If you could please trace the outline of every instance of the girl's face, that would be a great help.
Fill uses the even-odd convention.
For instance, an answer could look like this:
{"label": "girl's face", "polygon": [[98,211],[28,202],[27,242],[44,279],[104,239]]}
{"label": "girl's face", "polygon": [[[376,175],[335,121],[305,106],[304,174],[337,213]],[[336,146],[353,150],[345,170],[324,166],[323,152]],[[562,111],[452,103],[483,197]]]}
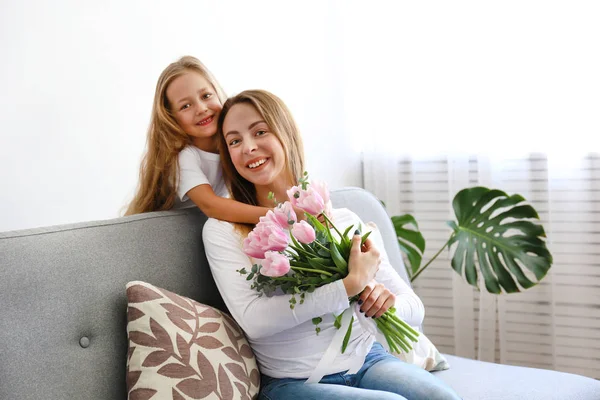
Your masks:
{"label": "girl's face", "polygon": [[214,136],[217,130],[217,122],[222,106],[216,92],[210,82],[199,73],[195,71],[189,71],[174,79],[169,85],[166,91],[166,95],[170,105],[172,113],[179,126],[183,129],[186,134],[190,136],[194,145],[205,151],[212,151],[216,150]]}
{"label": "girl's face", "polygon": [[284,149],[280,141],[253,106],[246,103],[240,103],[231,107],[223,123],[223,133],[233,165],[241,176],[258,186],[269,186],[273,184],[286,184],[286,166]]}

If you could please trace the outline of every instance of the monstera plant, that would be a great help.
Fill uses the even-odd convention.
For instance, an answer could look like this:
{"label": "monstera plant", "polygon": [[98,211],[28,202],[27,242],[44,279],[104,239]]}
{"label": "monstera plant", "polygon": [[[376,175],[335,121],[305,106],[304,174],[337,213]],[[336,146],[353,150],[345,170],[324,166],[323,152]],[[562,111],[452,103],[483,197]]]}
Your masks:
{"label": "monstera plant", "polygon": [[487,292],[498,294],[503,290],[507,293],[519,292],[520,288],[527,289],[538,283],[547,273],[553,261],[552,256],[546,246],[544,229],[539,222],[539,216],[533,207],[525,202],[524,198],[517,194],[509,196],[503,191],[481,187],[463,189],[452,199],[456,220],[447,222],[452,229],[449,239],[430,261],[421,266],[425,245],[425,241],[419,230],[416,220],[409,214],[392,217],[400,248],[408,257],[407,273],[413,282],[447,246],[455,249],[451,262],[452,268],[471,285],[478,288],[480,280],[484,281]]}

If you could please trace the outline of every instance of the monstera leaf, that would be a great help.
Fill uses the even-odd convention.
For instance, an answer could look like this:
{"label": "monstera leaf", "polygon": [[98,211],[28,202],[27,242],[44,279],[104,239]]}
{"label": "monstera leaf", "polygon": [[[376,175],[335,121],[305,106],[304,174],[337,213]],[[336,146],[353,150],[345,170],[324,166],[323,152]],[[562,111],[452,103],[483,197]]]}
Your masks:
{"label": "monstera leaf", "polygon": [[457,222],[449,220],[448,224],[454,231],[448,243],[450,247],[456,244],[456,249],[451,264],[453,269],[467,280],[468,284],[478,287],[478,266],[487,290],[492,293],[501,293],[502,288],[506,293],[520,292],[518,284],[525,289],[532,287],[546,275],[553,261],[552,256],[546,246],[544,229],[540,224],[530,221],[540,219],[533,207],[524,203],[525,199],[519,195],[508,196],[505,192],[481,187],[473,187],[461,191],[454,197],[453,204]]}
{"label": "monstera leaf", "polygon": [[412,278],[417,272],[421,264],[423,255],[425,248],[425,241],[419,230],[418,225],[414,217],[410,214],[406,214],[401,216],[396,216],[390,217],[394,226],[400,248],[407,256],[410,267],[406,267],[408,276]]}

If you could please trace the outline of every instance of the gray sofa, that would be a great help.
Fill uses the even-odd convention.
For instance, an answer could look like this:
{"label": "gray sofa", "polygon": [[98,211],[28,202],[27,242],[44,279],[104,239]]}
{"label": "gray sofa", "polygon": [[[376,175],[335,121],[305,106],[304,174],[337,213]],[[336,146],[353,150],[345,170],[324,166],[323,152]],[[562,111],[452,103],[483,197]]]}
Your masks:
{"label": "gray sofa", "polygon": [[[127,351],[125,283],[134,280],[142,280],[224,310],[224,305],[214,284],[204,254],[201,233],[206,218],[196,208],[178,211],[158,212],[97,222],[90,222],[11,232],[0,233],[0,399],[126,399],[125,358]],[[480,362],[448,355],[451,369],[434,373],[452,386],[464,399],[526,399],[530,400],[569,399],[600,399],[600,381],[572,374]],[[351,208],[366,221],[375,221],[382,231],[390,258],[397,263],[401,256],[396,243],[392,226],[384,210],[374,196],[359,188],[347,188],[332,192],[334,206]]]}

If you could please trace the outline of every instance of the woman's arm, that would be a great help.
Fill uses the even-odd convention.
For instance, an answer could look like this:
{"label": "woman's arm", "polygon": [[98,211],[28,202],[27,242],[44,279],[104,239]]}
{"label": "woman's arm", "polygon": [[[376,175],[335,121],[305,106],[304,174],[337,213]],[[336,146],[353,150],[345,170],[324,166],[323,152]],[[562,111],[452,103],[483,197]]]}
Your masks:
{"label": "woman's arm", "polygon": [[[381,261],[380,267],[375,277],[375,281],[382,284],[396,296],[395,306],[396,308],[396,314],[411,326],[417,326],[421,325],[424,318],[424,305],[420,299],[409,285],[403,280],[390,263],[385,249],[383,239],[378,229],[374,228],[369,236],[380,253]],[[353,220],[342,225],[356,224],[360,223],[364,226],[368,226],[363,223],[357,215],[345,209],[350,214],[342,220],[348,218]]]}
{"label": "woman's arm", "polygon": [[375,229],[369,237],[373,238],[373,242],[375,243],[381,254],[381,261],[380,268],[375,278],[377,282],[382,284],[396,296],[395,308],[396,306],[396,314],[411,326],[420,326],[424,318],[424,306],[421,300],[407,283],[403,280],[390,263],[386,253],[381,235],[378,229]]}
{"label": "woman's arm", "polygon": [[252,282],[246,280],[246,275],[241,275],[235,271],[244,268],[249,271],[252,266],[250,258],[241,251],[242,241],[239,234],[235,232],[232,224],[211,219],[204,224],[203,237],[206,255],[216,284],[230,312],[249,338],[256,339],[269,336],[294,327],[313,318],[325,314],[342,310],[349,306],[348,298],[343,281],[339,280],[316,289],[313,293],[306,293],[304,303],[296,305],[294,309],[290,309],[290,295],[278,295],[270,297],[263,296],[259,298],[259,293],[250,287]]}
{"label": "woman's arm", "polygon": [[270,208],[249,205],[229,198],[221,197],[215,194],[212,188],[209,184],[203,184],[192,188],[186,194],[200,209],[207,217],[237,223],[243,223],[254,224],[258,223],[260,217],[265,215]]}

